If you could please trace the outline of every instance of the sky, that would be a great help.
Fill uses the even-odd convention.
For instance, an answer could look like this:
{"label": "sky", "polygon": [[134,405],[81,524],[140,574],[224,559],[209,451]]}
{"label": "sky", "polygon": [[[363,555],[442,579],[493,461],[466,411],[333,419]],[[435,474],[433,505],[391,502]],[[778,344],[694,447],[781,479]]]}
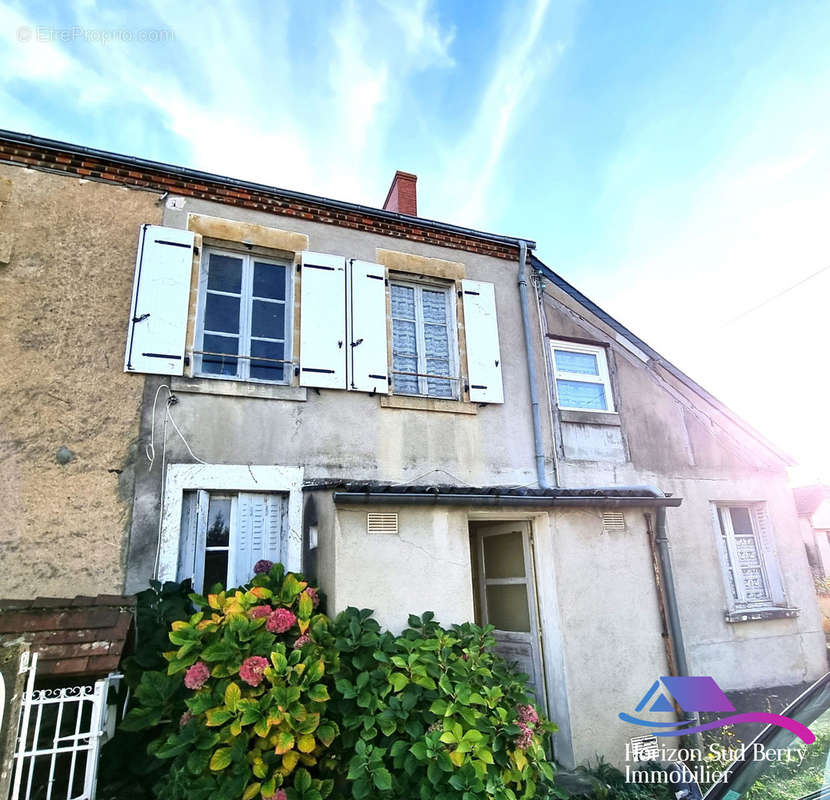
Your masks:
{"label": "sky", "polygon": [[830,290],[830,8],[824,0],[697,0],[693,3],[627,0],[517,0],[508,3],[417,0],[358,0],[338,2],[148,2],[99,5],[91,0],[49,3],[0,1],[0,127],[380,207],[395,169],[417,173],[419,213],[425,217],[535,240],[539,257],[798,460],[794,482],[830,481],[830,365],[827,330]]}

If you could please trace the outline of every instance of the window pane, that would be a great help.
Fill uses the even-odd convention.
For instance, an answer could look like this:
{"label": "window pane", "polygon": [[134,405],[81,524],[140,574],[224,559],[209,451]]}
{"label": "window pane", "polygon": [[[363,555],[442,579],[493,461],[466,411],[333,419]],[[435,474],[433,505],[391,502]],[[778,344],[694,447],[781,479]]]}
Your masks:
{"label": "window pane", "polygon": [[284,359],[284,343],[255,340],[251,340],[251,348],[250,377],[258,380],[277,381],[283,381],[285,364],[258,360],[254,357],[273,359]]}
{"label": "window pane", "polygon": [[[413,375],[402,375],[393,373],[393,388],[395,392],[414,394],[419,392],[418,378]],[[413,373],[417,372],[417,359],[413,357],[406,357],[395,354],[393,361],[393,367],[395,371],[409,372]]]}
{"label": "window pane", "polygon": [[203,344],[203,350],[210,353],[219,354],[227,353],[229,355],[202,355],[202,372],[213,374],[228,375],[237,375],[238,359],[234,356],[238,355],[238,338],[205,334]]}
{"label": "window pane", "polygon": [[525,566],[522,531],[517,531],[504,534],[483,537],[483,546],[486,578],[502,578],[525,577]]}
{"label": "window pane", "polygon": [[393,320],[393,354],[398,354],[415,356],[417,352],[416,325],[412,322],[397,320]]}
{"label": "window pane", "polygon": [[210,331],[223,332],[239,334],[239,318],[240,298],[231,296],[215,294],[208,292],[206,296],[206,302],[204,324],[204,329]]}
{"label": "window pane", "polygon": [[486,586],[487,615],[489,624],[494,625],[497,629],[505,631],[530,632],[530,623],[527,596],[527,589],[525,584],[509,584]]}
{"label": "window pane", "polygon": [[[452,381],[432,378],[427,378],[427,393],[430,396],[447,397],[452,397]],[[445,359],[440,359],[426,358],[426,368],[428,374],[449,375],[449,361]]]}
{"label": "window pane", "polygon": [[729,511],[732,523],[733,530],[736,535],[754,535],[751,518],[750,509],[743,507],[731,507]]}
{"label": "window pane", "polygon": [[281,265],[276,265],[259,262],[254,262],[253,296],[281,300],[285,299],[286,280],[285,267]]}
{"label": "window pane", "polygon": [[598,364],[596,354],[576,352],[554,349],[556,367],[560,371],[590,375],[599,375]]}
{"label": "window pane", "polygon": [[205,561],[203,587],[203,592],[208,592],[216,583],[220,583],[226,588],[228,568],[228,550],[221,550],[219,551],[209,551],[205,552]]}
{"label": "window pane", "polygon": [[434,291],[425,289],[422,293],[423,301],[423,315],[425,323],[446,323],[446,293],[442,291]]}
{"label": "window pane", "polygon": [[599,384],[557,379],[557,387],[558,403],[560,407],[568,408],[606,410],[607,406],[604,386]]}
{"label": "window pane", "polygon": [[251,330],[251,336],[283,339],[285,334],[285,326],[284,319],[285,307],[284,303],[253,300]]}
{"label": "window pane", "polygon": [[217,254],[210,255],[207,289],[240,294],[241,290],[242,260],[235,257]]}
{"label": "window pane", "polygon": [[229,543],[229,533],[231,502],[231,498],[221,498],[212,496],[209,501],[207,540],[207,547],[227,547]]}
{"label": "window pane", "polygon": [[449,339],[447,327],[431,324],[425,324],[424,329],[426,353],[427,357],[433,357],[449,358]]}
{"label": "window pane", "polygon": [[414,288],[392,284],[391,289],[391,300],[392,316],[397,317],[414,320],[415,318]]}

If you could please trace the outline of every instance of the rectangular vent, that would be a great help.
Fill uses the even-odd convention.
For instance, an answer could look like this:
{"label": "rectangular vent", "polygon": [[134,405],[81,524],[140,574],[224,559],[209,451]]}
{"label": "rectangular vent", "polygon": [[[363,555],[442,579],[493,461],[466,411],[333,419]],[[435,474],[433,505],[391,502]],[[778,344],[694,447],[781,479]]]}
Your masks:
{"label": "rectangular vent", "polygon": [[622,532],[626,530],[625,519],[623,512],[617,511],[604,511],[602,514],[603,530],[610,533],[615,532]]}
{"label": "rectangular vent", "polygon": [[367,533],[375,533],[398,534],[398,513],[387,513],[369,512],[367,515]]}

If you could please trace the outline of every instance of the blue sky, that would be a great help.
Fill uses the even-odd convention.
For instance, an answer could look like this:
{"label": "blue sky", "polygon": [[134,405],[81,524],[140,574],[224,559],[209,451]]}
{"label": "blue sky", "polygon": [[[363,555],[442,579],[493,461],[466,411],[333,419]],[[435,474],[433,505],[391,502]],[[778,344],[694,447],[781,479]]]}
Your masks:
{"label": "blue sky", "polygon": [[[537,240],[540,257],[803,462],[799,478],[830,477],[830,426],[826,419],[830,386],[826,308],[830,297],[830,269],[750,313],[746,312],[830,264],[828,243],[830,195],[830,9],[824,1],[612,2],[521,0],[511,3],[372,0],[349,2],[121,3],[117,8],[80,0],[57,4],[0,2],[0,126],[372,205],[381,204],[395,168],[419,175],[419,211],[425,216]],[[166,41],[100,41],[114,31],[165,31]]]}

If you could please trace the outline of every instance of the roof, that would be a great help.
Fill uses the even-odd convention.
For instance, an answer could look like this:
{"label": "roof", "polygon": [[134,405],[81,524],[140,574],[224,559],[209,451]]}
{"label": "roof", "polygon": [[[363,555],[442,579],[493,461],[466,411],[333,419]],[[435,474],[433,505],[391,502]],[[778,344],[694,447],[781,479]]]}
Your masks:
{"label": "roof", "polygon": [[189,168],[82,146],[23,133],[0,129],[0,161],[131,186],[184,195],[347,227],[370,231],[391,237],[408,238],[423,243],[470,251],[515,260],[520,240],[532,249],[537,245],[531,240],[491,233],[433,220],[268,185]]}
{"label": "roof", "polygon": [[136,597],[116,595],[99,595],[68,598],[39,598],[23,600],[0,600],[0,643],[15,641],[29,642],[32,651],[38,653],[38,678],[89,678],[102,676],[117,670],[124,651],[131,638]]}
{"label": "roof", "polygon": [[651,506],[655,505],[676,506],[681,505],[681,498],[666,496],[657,496],[646,487],[613,488],[595,487],[567,489],[561,488],[550,488],[546,489],[510,486],[492,486],[480,487],[439,484],[405,484],[335,479],[309,480],[303,487],[305,491],[322,490],[334,490],[335,503],[374,503],[480,505],[523,505],[527,506],[580,505]]}
{"label": "roof", "polygon": [[819,484],[817,485],[793,488],[793,492],[798,514],[802,516],[809,516],[813,514],[825,500],[830,499],[830,486]]}
{"label": "roof", "polygon": [[529,263],[555,285],[579,303],[620,335],[634,345],[689,389],[730,419],[735,424],[784,463],[791,466],[797,463],[793,457],[778,447],[714,396],[604,310],[545,264],[534,254],[530,254]]}

